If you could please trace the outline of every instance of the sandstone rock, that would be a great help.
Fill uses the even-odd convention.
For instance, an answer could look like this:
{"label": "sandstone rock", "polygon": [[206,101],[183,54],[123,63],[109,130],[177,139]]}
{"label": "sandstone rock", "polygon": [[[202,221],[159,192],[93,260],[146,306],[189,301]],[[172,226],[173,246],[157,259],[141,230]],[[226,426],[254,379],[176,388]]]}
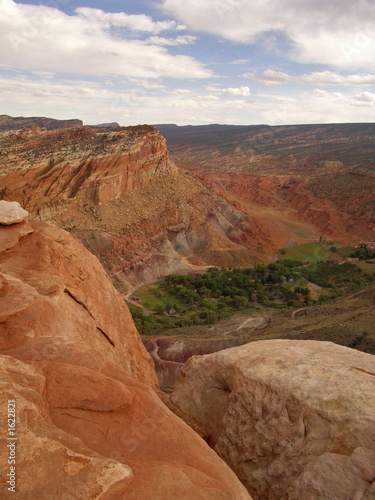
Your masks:
{"label": "sandstone rock", "polygon": [[[84,204],[93,203],[97,205],[113,200],[130,191],[142,188],[151,182],[172,176],[177,172],[177,168],[169,158],[165,139],[151,126],[148,131],[134,133],[127,131],[101,133],[89,127],[61,132],[42,132],[38,136],[41,145],[44,149],[44,157],[27,162],[16,169],[4,164],[2,170],[4,174],[0,180],[4,200],[10,196],[18,201],[34,215],[46,220],[65,212],[74,213]],[[4,139],[2,145],[9,148],[8,154],[20,155],[20,147],[25,147],[24,156],[30,155],[30,146],[27,140],[18,144],[15,152],[11,141]]]}
{"label": "sandstone rock", "polygon": [[15,225],[8,228],[0,228],[0,249],[5,246],[8,250],[0,255],[0,271],[3,276],[6,293],[0,295],[0,316],[3,335],[0,339],[0,349],[7,349],[20,347],[30,340],[40,337],[54,337],[57,341],[62,337],[65,341],[85,343],[87,349],[94,349],[99,352],[104,352],[107,360],[124,367],[134,377],[156,388],[157,384],[153,363],[140,340],[129,311],[121,295],[114,290],[110,280],[97,259],[85,249],[68,233],[46,223],[38,221],[30,221],[29,235],[21,237],[26,232],[22,225]]}
{"label": "sandstone rock", "polygon": [[0,429],[0,448],[1,498],[74,500],[78,498],[108,500],[115,498],[131,500],[200,499],[250,499],[246,490],[229,468],[205,442],[163,404],[157,395],[158,387],[154,366],[138,335],[129,312],[120,294],[116,292],[96,258],[67,233],[44,222],[30,221],[29,223],[0,228],[0,418],[3,423],[8,419],[8,400],[16,400],[16,493],[7,490],[9,430],[3,424]]}
{"label": "sandstone rock", "polygon": [[[1,498],[18,498],[27,499],[60,498],[65,500],[79,498],[108,498],[126,488],[133,480],[132,470],[128,466],[108,457],[104,457],[92,451],[79,439],[59,429],[52,423],[42,395],[45,379],[41,370],[30,364],[26,364],[12,357],[1,355],[0,360],[0,393],[1,415],[4,422],[7,418],[8,400],[15,400],[17,413],[15,462],[16,472],[16,482],[15,493],[6,489],[11,486],[2,479],[1,490]],[[6,478],[10,470],[4,452],[9,442],[7,430],[2,425],[0,433],[2,456],[0,468],[2,478]],[[65,488],[62,482],[65,478]]]}
{"label": "sandstone rock", "polygon": [[10,225],[20,223],[26,220],[29,214],[26,210],[24,210],[18,202],[11,202],[0,200],[0,225]]}
{"label": "sandstone rock", "polygon": [[274,340],[257,342],[208,355],[191,358],[180,372],[178,381],[169,401],[169,406],[211,444],[221,457],[225,459],[255,498],[263,499],[365,499],[374,498],[375,484],[375,357],[371,355],[326,342]]}

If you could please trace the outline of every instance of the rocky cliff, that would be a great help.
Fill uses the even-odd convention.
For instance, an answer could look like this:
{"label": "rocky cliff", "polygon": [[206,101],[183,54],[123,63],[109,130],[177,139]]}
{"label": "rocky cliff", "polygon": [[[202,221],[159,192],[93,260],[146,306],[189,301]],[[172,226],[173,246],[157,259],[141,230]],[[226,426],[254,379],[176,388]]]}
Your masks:
{"label": "rocky cliff", "polygon": [[[151,127],[135,131],[127,130],[118,133],[112,132],[101,133],[89,127],[71,129],[65,132],[57,131],[44,132],[31,129],[4,139],[3,143],[7,144],[7,157],[0,164],[2,174],[9,174],[1,178],[1,194],[4,199],[11,197],[22,204],[32,215],[44,219],[59,217],[65,219],[67,213],[75,214],[80,206],[84,204],[98,205],[116,199],[130,191],[142,188],[151,182],[175,175],[177,169],[168,157],[165,139]],[[13,153],[15,157],[12,162],[9,158]]]}
{"label": "rocky cliff", "polygon": [[[126,305],[95,257],[86,250],[68,233],[43,221],[27,221],[27,215],[13,203],[7,217],[7,226],[0,224],[0,321],[1,421],[9,423],[9,429],[2,425],[0,438],[1,446],[1,498],[44,499],[50,498],[77,499],[185,499],[246,499],[250,498],[234,474],[190,428],[168,410],[156,394],[158,387],[154,366],[138,335]],[[10,224],[11,211],[18,223]]]}
{"label": "rocky cliff", "polygon": [[272,340],[260,341],[208,355],[192,357],[180,372],[178,381],[170,398],[170,407],[200,434],[227,462],[247,487],[253,498],[275,500],[283,499],[368,500],[375,498],[375,357],[327,342]]}
{"label": "rocky cliff", "polygon": [[0,144],[4,154],[0,156],[0,198],[10,201],[17,201],[34,216],[43,220],[51,220],[70,231],[100,259],[119,287],[138,281],[149,281],[160,275],[204,265],[240,265],[268,257],[262,250],[261,241],[272,241],[271,232],[260,223],[231,205],[221,197],[214,195],[192,175],[177,168],[169,157],[165,140],[153,126],[143,126],[114,130],[85,127],[53,131],[27,130],[17,133],[0,134]]}

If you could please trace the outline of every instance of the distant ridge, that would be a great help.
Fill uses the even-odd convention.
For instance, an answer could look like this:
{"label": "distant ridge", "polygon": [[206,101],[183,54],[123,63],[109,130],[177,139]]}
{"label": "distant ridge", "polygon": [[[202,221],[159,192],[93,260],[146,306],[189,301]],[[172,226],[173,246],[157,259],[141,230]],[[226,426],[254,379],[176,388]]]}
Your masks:
{"label": "distant ridge", "polygon": [[112,123],[104,123],[96,125],[92,125],[93,128],[111,128],[120,127],[119,123],[115,122],[110,122]]}
{"label": "distant ridge", "polygon": [[[369,152],[371,162],[373,148],[375,147],[375,123],[332,123],[330,124],[277,125],[260,124],[256,125],[230,125],[218,124],[177,126],[173,124],[160,124],[155,126],[166,139],[171,154],[176,154],[176,148],[200,147],[216,147],[221,151],[232,154],[238,146],[241,150],[254,148],[259,153],[279,155],[281,147],[285,144],[285,150],[281,152],[282,156],[297,152],[289,150],[291,146],[296,147],[300,151],[302,145],[311,147],[309,154],[317,154],[317,144],[321,142],[334,145],[330,155],[326,160],[337,160],[344,161],[340,155],[344,150],[344,158],[347,154],[346,147],[349,141],[361,141],[365,139],[367,146],[356,144],[356,155]],[[318,149],[319,154],[323,153]]]}
{"label": "distant ridge", "polygon": [[63,129],[83,126],[83,121],[78,119],[60,120],[43,117],[12,117],[8,115],[0,115],[0,131],[5,132],[3,131],[21,130],[26,127],[34,126],[43,127],[47,129]]}
{"label": "distant ridge", "polygon": [[[242,203],[242,211],[251,210],[251,217],[263,210],[271,210],[264,213],[265,220],[276,206],[278,215],[283,214],[283,225],[288,219],[291,229],[295,223],[301,224],[302,232],[295,233],[297,242],[303,233],[313,239],[322,234],[326,240],[355,245],[360,241],[373,241],[375,237],[375,123],[331,123],[325,124],[286,125],[271,126],[263,124],[245,126],[216,124],[192,126],[160,125],[156,127],[166,139],[170,156],[177,166],[181,166],[195,175],[214,193],[233,203]],[[263,249],[268,245],[262,241]]]}

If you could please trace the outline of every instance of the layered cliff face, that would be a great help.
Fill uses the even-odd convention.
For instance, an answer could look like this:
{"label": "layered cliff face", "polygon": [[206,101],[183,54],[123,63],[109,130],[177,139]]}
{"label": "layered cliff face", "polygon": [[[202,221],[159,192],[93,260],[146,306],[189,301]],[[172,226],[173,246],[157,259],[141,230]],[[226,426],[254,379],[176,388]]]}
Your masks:
{"label": "layered cliff face", "polygon": [[[126,305],[95,257],[66,232],[42,221],[27,221],[11,224],[8,217],[9,226],[0,225],[0,322],[1,420],[6,421],[9,407],[15,417],[15,468],[15,493],[6,489],[13,486],[5,480],[10,472],[8,461],[9,430],[1,426],[1,498],[43,499],[48,498],[147,499],[249,499],[249,495],[232,472],[189,427],[169,411],[156,395],[158,388],[154,366],[138,335]],[[26,216],[13,206],[14,221]],[[9,405],[8,401],[15,401],[15,414]]]}
{"label": "layered cliff face", "polygon": [[1,178],[1,194],[4,199],[11,197],[40,219],[65,218],[67,213],[74,214],[80,205],[87,204],[99,205],[116,199],[130,191],[142,188],[152,182],[175,175],[177,169],[168,157],[165,141],[156,130],[151,127],[115,132],[99,132],[89,127],[60,131],[50,131],[30,130],[2,138],[8,156],[0,164],[2,174],[9,174]]}
{"label": "layered cliff face", "polygon": [[260,341],[208,355],[192,357],[180,371],[178,380],[170,399],[169,406],[201,435],[235,471],[254,498],[274,500],[285,498],[292,500],[311,499],[357,499],[369,500],[375,498],[375,356],[326,342],[277,340]]}
{"label": "layered cliff face", "polygon": [[160,275],[204,265],[241,265],[258,260],[265,260],[271,256],[262,249],[265,240],[275,253],[280,243],[272,245],[274,226],[267,227],[258,220],[237,209],[221,197],[214,195],[195,177],[177,168],[169,158],[165,140],[154,127],[145,126],[113,130],[86,127],[66,130],[51,131],[29,130],[18,133],[8,133],[0,136],[1,147],[5,154],[0,157],[0,197],[5,200],[19,202],[34,216],[43,220],[51,220],[70,231],[99,258],[120,288],[137,281],[149,281]]}

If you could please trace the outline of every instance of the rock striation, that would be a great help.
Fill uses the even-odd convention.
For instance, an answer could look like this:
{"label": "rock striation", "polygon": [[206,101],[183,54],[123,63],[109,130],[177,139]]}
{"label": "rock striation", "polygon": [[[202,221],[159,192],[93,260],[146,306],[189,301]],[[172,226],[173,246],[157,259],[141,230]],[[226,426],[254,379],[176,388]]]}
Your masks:
{"label": "rock striation", "polygon": [[[34,216],[47,220],[66,213],[75,214],[80,205],[92,203],[98,205],[118,198],[129,191],[139,189],[153,181],[173,175],[178,170],[168,156],[165,139],[151,127],[137,131],[129,130],[118,132],[101,132],[89,127],[83,127],[60,131],[28,131],[16,136],[11,140],[5,141],[9,149],[8,153],[14,153],[15,143],[20,157],[22,151],[26,157],[25,163],[12,164],[7,159],[0,172],[7,174],[0,179],[1,194],[4,199],[11,197],[22,204]],[[38,157],[34,162],[30,157],[34,154]]]}
{"label": "rock striation", "polygon": [[167,408],[159,399],[156,373],[151,359],[141,342],[128,309],[96,258],[86,250],[68,233],[45,222],[31,221],[0,227],[0,419],[7,422],[8,401],[15,401],[16,412],[15,443],[15,493],[7,489],[12,485],[6,482],[10,469],[8,458],[9,431],[2,425],[0,437],[1,498],[39,499],[56,498],[135,499],[249,499],[249,495],[230,469],[205,442]]}
{"label": "rock striation", "polygon": [[348,499],[369,500],[375,498],[375,356],[326,342],[277,340],[260,341],[208,355],[192,357],[180,372],[178,381],[170,397],[169,406],[201,435],[233,469],[255,499],[323,499],[327,500]]}

